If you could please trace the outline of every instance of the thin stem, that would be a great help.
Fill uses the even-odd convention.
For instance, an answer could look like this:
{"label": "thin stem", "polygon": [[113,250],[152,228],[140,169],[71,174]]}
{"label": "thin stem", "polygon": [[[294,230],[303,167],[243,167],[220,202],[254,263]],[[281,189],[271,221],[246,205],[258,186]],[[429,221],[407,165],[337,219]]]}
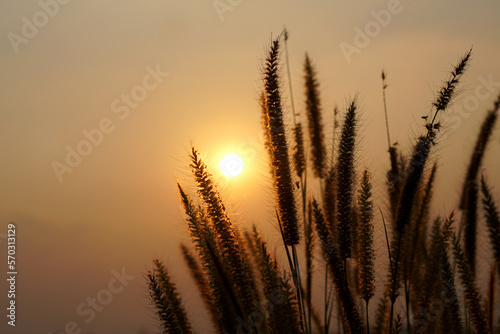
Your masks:
{"label": "thin stem", "polygon": [[[296,290],[297,297],[299,310],[301,329],[305,331],[304,324],[305,318],[303,315],[303,305],[301,295],[301,287],[299,279],[297,277],[296,262],[294,257],[295,249],[294,245],[291,246],[292,250],[292,257],[287,245],[284,243],[286,253],[289,264],[290,269],[292,273],[292,277]],[[285,237],[283,227],[281,221],[279,217],[279,213],[276,211],[277,218],[283,240],[285,242]]]}
{"label": "thin stem", "polygon": [[393,272],[392,261],[390,247],[389,239],[388,238],[388,234],[386,226],[385,219],[379,206],[379,211],[380,211],[383,223],[385,233],[386,241],[388,249],[388,255],[391,269],[391,273]]}
{"label": "thin stem", "polygon": [[328,320],[327,316],[329,307],[328,306],[328,281],[328,263],[325,263],[325,280],[324,285],[325,289],[324,298],[324,326],[325,334],[328,334],[327,322]]}
{"label": "thin stem", "polygon": [[370,332],[369,321],[369,311],[368,307],[369,303],[369,299],[365,299],[366,307],[366,329],[367,334],[371,333]]}
{"label": "thin stem", "polygon": [[397,286],[398,282],[397,281],[398,265],[400,254],[400,250],[402,235],[402,230],[396,233],[398,233],[398,241],[396,251],[396,257],[394,266],[390,266],[394,268],[393,275],[393,280],[392,284],[394,285],[391,292],[391,305],[389,321],[389,334],[392,334],[392,324],[394,312],[394,307],[395,301],[397,297],[396,295],[397,291]]}
{"label": "thin stem", "polygon": [[304,304],[304,300],[302,292],[302,286],[300,274],[300,269],[297,254],[295,245],[291,245],[292,250],[292,254],[295,272],[295,274],[297,281],[297,287],[299,303],[299,306],[302,314],[304,325],[306,332],[307,332],[308,327],[306,313]]}
{"label": "thin stem", "polygon": [[[304,168],[304,172],[300,179],[300,183],[302,199],[303,222],[304,228],[304,239],[307,233],[306,229],[307,209],[306,201],[307,191],[307,168]],[[308,318],[306,318],[305,313],[305,308],[304,311],[304,318],[306,330],[307,332],[311,333],[312,329],[312,325],[311,318],[312,312],[311,308],[308,308]],[[313,297],[308,295],[307,295],[308,301]],[[312,273],[307,273],[307,275],[312,275]],[[311,303],[307,303],[307,305],[311,305]],[[309,228],[313,228],[310,225]],[[301,288],[303,286],[300,284]],[[307,254],[307,249],[306,252]],[[299,279],[300,281],[300,276]]]}
{"label": "thin stem", "polygon": [[326,330],[326,333],[328,333],[330,327],[332,315],[333,313],[334,303],[333,305],[334,299],[334,295],[335,291],[333,285],[334,284],[331,284],[329,289],[330,289],[328,297],[328,318]]}
{"label": "thin stem", "polygon": [[347,259],[346,257],[343,261],[344,271],[344,281],[346,286],[348,285],[347,270]]}
{"label": "thin stem", "polygon": [[407,328],[407,332],[410,333],[411,333],[410,314],[410,303],[409,305],[410,298],[410,294],[409,296],[410,290],[410,281],[405,279],[404,285],[405,293],[406,312]]}
{"label": "thin stem", "polygon": [[293,92],[292,88],[291,75],[289,63],[288,48],[287,46],[288,34],[286,27],[284,27],[284,36],[285,54],[287,70],[288,79],[289,83],[290,97],[292,111],[293,119],[293,123],[295,127],[296,121],[296,117],[294,105]]}

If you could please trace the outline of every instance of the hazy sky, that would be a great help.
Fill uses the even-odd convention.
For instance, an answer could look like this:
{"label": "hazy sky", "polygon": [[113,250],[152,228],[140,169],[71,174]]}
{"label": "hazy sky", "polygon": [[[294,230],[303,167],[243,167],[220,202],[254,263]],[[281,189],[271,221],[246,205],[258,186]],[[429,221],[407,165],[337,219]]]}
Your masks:
{"label": "hazy sky", "polygon": [[[434,214],[445,214],[455,207],[467,160],[480,122],[500,90],[500,3],[496,1],[264,1],[260,0],[158,1],[17,1],[7,0],[0,2],[0,155],[0,238],[7,231],[7,222],[17,222],[18,240],[18,317],[15,331],[5,324],[6,284],[0,285],[0,332],[5,333],[57,333],[71,322],[84,333],[106,334],[111,333],[136,334],[154,329],[155,320],[149,307],[143,274],[155,256],[165,260],[184,297],[189,311],[195,309],[198,297],[179,257],[179,243],[189,241],[175,187],[177,180],[194,190],[186,153],[194,143],[213,166],[226,152],[238,152],[248,164],[239,180],[221,180],[230,212],[243,227],[254,221],[267,232],[269,241],[278,237],[270,223],[272,208],[263,200],[270,195],[264,188],[268,179],[262,151],[259,99],[262,60],[271,38],[279,34],[286,23],[289,31],[290,64],[297,112],[303,111],[302,65],[307,51],[318,71],[325,123],[331,124],[334,104],[343,109],[347,100],[358,92],[363,116],[358,167],[369,167],[378,183],[377,204],[384,206],[383,177],[388,163],[382,103],[380,73],[383,67],[389,77],[387,94],[392,139],[406,150],[423,126],[421,116],[427,114],[442,81],[459,56],[473,46],[473,60],[447,122],[450,135],[440,144],[433,157],[440,160]],[[496,129],[485,166],[490,182],[500,187],[499,133]],[[93,311],[89,304],[93,297],[107,302]],[[0,254],[6,254],[5,239],[0,239]],[[193,315],[195,327],[206,321]]]}

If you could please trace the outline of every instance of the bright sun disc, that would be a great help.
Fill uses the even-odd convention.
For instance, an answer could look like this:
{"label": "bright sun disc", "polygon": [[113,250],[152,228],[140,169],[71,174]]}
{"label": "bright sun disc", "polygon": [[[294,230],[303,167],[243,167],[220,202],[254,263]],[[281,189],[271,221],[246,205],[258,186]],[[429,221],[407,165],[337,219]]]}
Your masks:
{"label": "bright sun disc", "polygon": [[223,174],[229,177],[235,177],[241,174],[242,170],[243,172],[244,165],[243,161],[238,155],[234,154],[228,154],[222,158],[219,167]]}

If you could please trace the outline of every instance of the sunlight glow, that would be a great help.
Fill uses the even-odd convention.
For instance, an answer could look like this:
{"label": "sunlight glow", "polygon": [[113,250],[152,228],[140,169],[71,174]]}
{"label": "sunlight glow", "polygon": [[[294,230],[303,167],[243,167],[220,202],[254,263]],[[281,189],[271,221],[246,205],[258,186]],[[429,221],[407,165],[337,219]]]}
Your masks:
{"label": "sunlight glow", "polygon": [[239,175],[240,175],[243,170],[244,166],[244,163],[242,159],[238,155],[234,154],[228,154],[222,158],[220,162],[219,167],[223,174],[229,177],[235,177]]}

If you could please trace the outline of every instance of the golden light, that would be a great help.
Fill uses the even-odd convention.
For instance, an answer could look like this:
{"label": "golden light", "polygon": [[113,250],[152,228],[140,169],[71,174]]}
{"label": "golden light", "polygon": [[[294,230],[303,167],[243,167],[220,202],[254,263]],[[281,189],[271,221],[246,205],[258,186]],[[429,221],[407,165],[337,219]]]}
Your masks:
{"label": "golden light", "polygon": [[221,159],[219,166],[220,169],[223,174],[229,177],[235,177],[241,174],[244,168],[244,163],[240,156],[239,156],[235,154],[228,154]]}

